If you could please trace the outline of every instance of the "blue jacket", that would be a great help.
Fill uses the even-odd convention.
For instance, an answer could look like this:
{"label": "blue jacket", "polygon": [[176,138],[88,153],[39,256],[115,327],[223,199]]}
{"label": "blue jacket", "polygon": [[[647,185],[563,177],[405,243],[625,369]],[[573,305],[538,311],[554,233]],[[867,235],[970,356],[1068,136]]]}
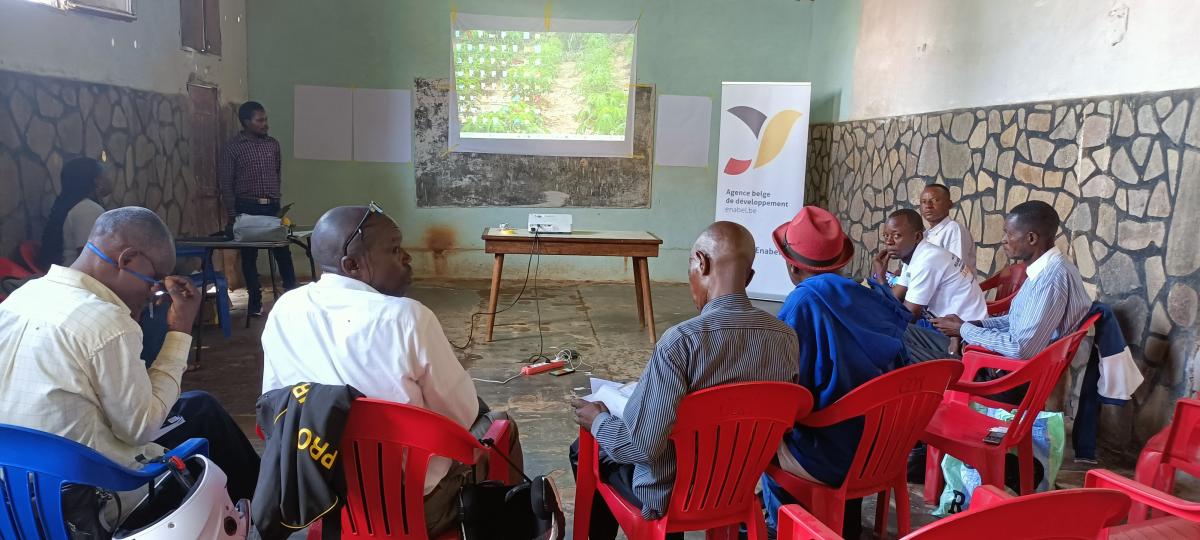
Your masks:
{"label": "blue jacket", "polygon": [[[799,338],[799,382],[813,393],[815,411],[832,404],[858,386],[878,376],[904,365],[905,352],[902,338],[912,314],[895,302],[890,302],[871,289],[836,274],[823,274],[804,280],[787,296],[778,317],[794,328]],[[841,485],[849,468],[862,432],[862,420],[853,420],[840,424],[820,429],[798,427],[785,436],[785,442],[801,466],[814,477],[829,485]]]}

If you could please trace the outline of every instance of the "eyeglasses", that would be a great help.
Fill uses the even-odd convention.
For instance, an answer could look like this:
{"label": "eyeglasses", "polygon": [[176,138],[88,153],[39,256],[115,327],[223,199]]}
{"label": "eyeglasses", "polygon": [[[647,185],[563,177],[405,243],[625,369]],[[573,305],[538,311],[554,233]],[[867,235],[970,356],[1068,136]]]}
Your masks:
{"label": "eyeglasses", "polygon": [[384,212],[380,206],[372,200],[368,206],[362,218],[356,227],[355,231],[345,240],[343,247],[343,257],[348,256],[348,246],[357,236],[364,235],[363,227],[370,216],[377,213],[383,216]]}
{"label": "eyeglasses", "polygon": [[[121,267],[117,262],[103,252],[101,249],[91,242],[87,242],[84,246],[102,260],[120,271],[126,272],[132,275],[156,288],[151,294],[154,299],[160,298],[166,294],[165,287],[162,281],[130,269]],[[150,316],[153,317],[153,302],[149,303]]]}

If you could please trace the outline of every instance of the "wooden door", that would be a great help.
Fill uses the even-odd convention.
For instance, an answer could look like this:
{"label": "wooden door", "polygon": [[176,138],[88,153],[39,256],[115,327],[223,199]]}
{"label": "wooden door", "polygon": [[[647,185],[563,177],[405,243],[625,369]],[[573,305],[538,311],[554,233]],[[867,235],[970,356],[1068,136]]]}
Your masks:
{"label": "wooden door", "polygon": [[220,140],[220,124],[217,88],[214,86],[188,83],[188,92],[190,107],[190,134],[192,152],[193,196],[185,210],[185,234],[198,235],[206,235],[220,230],[224,226],[220,204],[217,177],[217,163]]}

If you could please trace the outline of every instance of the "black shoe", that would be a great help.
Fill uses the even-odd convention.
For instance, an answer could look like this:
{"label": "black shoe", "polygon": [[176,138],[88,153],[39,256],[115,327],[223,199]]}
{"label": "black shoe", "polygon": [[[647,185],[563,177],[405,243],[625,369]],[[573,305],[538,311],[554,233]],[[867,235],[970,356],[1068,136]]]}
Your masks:
{"label": "black shoe", "polygon": [[248,309],[248,313],[249,317],[255,318],[259,318],[263,316],[263,311],[261,307],[252,307]]}

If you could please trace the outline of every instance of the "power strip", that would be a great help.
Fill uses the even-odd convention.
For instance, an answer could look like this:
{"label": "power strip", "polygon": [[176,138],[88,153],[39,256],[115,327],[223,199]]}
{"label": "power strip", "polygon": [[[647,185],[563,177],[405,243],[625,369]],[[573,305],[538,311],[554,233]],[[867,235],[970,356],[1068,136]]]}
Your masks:
{"label": "power strip", "polygon": [[521,372],[522,376],[529,376],[556,369],[563,368],[566,364],[566,360],[556,360],[548,362],[540,362],[522,367]]}

